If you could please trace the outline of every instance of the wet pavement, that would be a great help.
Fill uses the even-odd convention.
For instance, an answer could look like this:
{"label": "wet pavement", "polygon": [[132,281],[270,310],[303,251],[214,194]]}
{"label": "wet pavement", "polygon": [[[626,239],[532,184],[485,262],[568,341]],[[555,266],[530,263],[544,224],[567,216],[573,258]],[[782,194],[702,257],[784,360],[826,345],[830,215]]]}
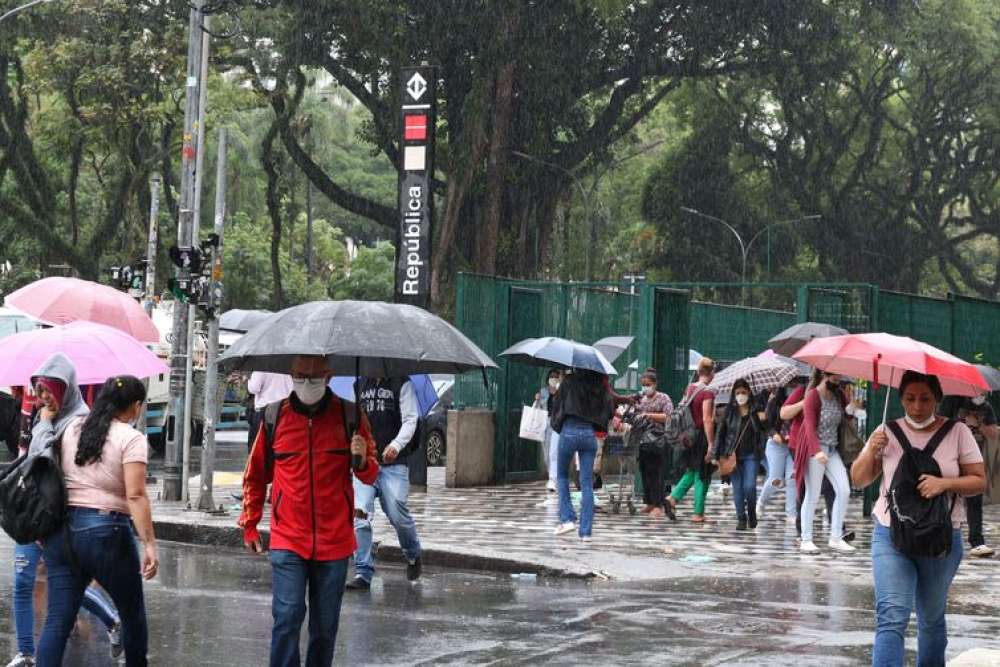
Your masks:
{"label": "wet pavement", "polygon": [[[728,576],[725,568],[706,563],[698,576],[640,583],[523,576],[427,568],[421,583],[410,585],[398,566],[381,565],[370,593],[349,593],[344,604],[336,664],[395,665],[469,664],[792,665],[858,665],[868,661],[872,636],[871,587],[867,582],[817,576],[812,570],[774,576],[765,563],[759,563],[746,576]],[[151,634],[151,665],[265,665],[270,629],[269,567],[265,559],[225,548],[162,543],[160,576],[146,587]],[[995,601],[982,598],[982,586],[973,580],[955,585],[948,619],[951,638],[949,657],[971,648],[1000,649],[1000,622]],[[110,665],[106,637],[95,619],[84,611],[68,650],[66,665]],[[10,614],[11,568],[0,568],[0,649],[10,652],[14,640]],[[12,543],[0,539],[0,561],[11,562]],[[44,610],[44,586],[40,584],[35,607]]]}

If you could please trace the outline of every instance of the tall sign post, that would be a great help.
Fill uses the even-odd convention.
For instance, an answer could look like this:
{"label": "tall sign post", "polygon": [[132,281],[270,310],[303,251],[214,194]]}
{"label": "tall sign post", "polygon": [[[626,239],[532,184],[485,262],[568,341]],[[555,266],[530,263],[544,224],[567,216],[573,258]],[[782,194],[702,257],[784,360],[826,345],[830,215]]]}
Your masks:
{"label": "tall sign post", "polygon": [[397,250],[395,288],[395,301],[425,307],[429,304],[430,286],[430,273],[431,227],[433,219],[433,194],[432,189],[434,141],[436,109],[436,77],[434,67],[425,66],[402,68],[400,72],[401,125],[398,194],[400,223],[397,235]]}

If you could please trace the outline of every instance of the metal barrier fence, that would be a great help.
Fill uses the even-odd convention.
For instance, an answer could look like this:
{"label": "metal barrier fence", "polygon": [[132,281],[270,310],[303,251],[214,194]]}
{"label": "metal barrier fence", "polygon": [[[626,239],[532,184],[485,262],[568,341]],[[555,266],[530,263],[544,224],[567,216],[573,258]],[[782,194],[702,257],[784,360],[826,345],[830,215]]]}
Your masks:
{"label": "metal barrier fence", "polygon": [[[632,335],[637,340],[615,364],[619,373],[627,373],[629,364],[659,369],[661,388],[676,400],[688,379],[688,349],[692,349],[720,361],[733,361],[762,352],[769,338],[796,322],[814,321],[835,324],[852,332],[881,331],[913,337],[974,362],[1000,364],[1000,303],[956,295],[934,298],[884,291],[870,284],[724,283],[645,284],[637,295],[623,291],[618,283],[555,283],[517,280],[461,273],[458,280],[457,326],[499,363],[500,370],[489,374],[489,385],[485,387],[480,374],[459,377],[454,394],[455,409],[484,408],[496,410],[496,439],[494,457],[498,481],[536,478],[541,474],[538,445],[518,439],[520,414],[544,382],[545,370],[506,362],[496,357],[505,348],[525,338],[554,335],[590,344],[609,335]],[[885,390],[869,393],[871,411],[881,412]],[[890,404],[890,415],[899,416],[899,405]],[[870,418],[869,427],[879,424],[880,419]]]}

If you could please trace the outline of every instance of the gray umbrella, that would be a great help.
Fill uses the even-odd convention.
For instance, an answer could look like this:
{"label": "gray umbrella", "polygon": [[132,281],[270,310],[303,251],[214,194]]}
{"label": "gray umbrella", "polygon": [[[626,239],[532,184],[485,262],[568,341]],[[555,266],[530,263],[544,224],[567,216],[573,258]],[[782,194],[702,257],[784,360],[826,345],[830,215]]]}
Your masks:
{"label": "gray umbrella", "polygon": [[609,362],[614,363],[628,348],[634,341],[634,336],[613,336],[604,338],[594,343],[592,346],[602,353]]}
{"label": "gray umbrella", "polygon": [[221,314],[219,326],[221,330],[240,332],[246,332],[256,325],[265,320],[272,314],[269,310],[255,310],[231,309]]}
{"label": "gray umbrella", "polygon": [[499,355],[514,361],[536,366],[557,366],[569,369],[588,370],[607,375],[617,375],[615,368],[609,363],[602,353],[593,347],[573,341],[556,337],[525,339],[506,350]]}
{"label": "gray umbrella", "polygon": [[1000,390],[1000,370],[993,367],[981,364],[976,364],[975,367],[980,373],[992,392],[992,391]]}
{"label": "gray umbrella", "polygon": [[768,342],[768,347],[778,354],[787,357],[791,357],[813,339],[844,335],[848,335],[848,330],[828,324],[809,322],[804,322],[792,326],[773,337]]}
{"label": "gray umbrella", "polygon": [[325,356],[328,365],[336,375],[399,377],[423,373],[459,373],[470,370],[496,368],[496,364],[458,329],[430,312],[414,306],[376,302],[346,301],[318,301],[292,307],[271,315],[240,339],[219,358],[219,365],[232,370],[252,370],[289,373],[293,358],[299,355]]}

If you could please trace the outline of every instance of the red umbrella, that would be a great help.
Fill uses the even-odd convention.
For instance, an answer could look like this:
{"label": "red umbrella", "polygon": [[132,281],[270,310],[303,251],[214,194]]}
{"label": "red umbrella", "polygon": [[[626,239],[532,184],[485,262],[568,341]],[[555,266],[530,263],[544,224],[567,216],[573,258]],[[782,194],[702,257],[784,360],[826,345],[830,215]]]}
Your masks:
{"label": "red umbrella", "polygon": [[897,388],[904,372],[910,370],[939,377],[945,395],[974,396],[990,389],[981,374],[972,364],[934,347],[910,338],[883,333],[867,333],[814,339],[792,356],[824,371],[869,380],[877,386],[881,382]]}
{"label": "red umbrella", "polygon": [[142,343],[153,344],[160,342],[160,333],[138,302],[124,293],[107,286],[74,278],[51,277],[36,281],[6,296],[4,300],[5,305],[20,311],[45,324],[56,326],[78,321],[87,321],[106,325],[123,331]]}

